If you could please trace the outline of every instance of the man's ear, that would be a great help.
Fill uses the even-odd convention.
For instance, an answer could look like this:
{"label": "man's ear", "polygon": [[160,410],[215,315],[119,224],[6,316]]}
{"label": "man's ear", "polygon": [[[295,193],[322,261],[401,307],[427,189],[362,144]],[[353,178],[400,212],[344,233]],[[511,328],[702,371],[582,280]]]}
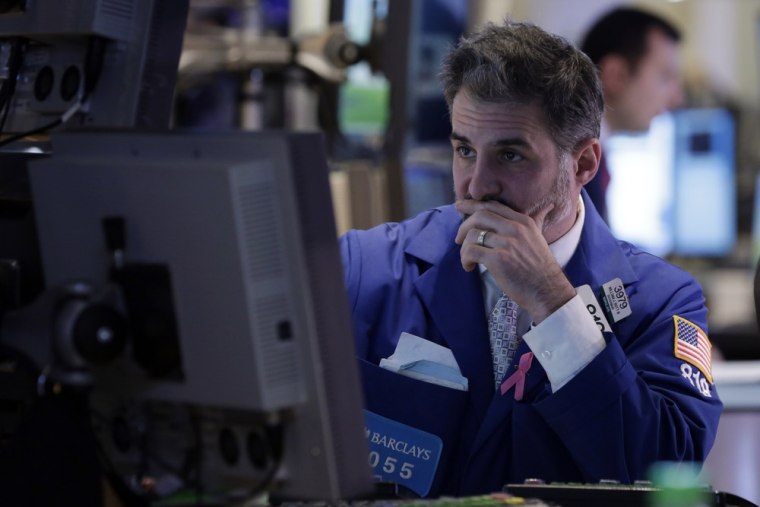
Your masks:
{"label": "man's ear", "polygon": [[614,54],[610,54],[601,59],[598,66],[599,70],[599,74],[603,87],[606,100],[613,100],[620,94],[627,84],[630,78],[630,68],[626,59],[620,55]]}
{"label": "man's ear", "polygon": [[579,145],[574,154],[575,180],[581,187],[592,179],[596,173],[601,159],[601,144],[598,139],[594,138],[583,142]]}

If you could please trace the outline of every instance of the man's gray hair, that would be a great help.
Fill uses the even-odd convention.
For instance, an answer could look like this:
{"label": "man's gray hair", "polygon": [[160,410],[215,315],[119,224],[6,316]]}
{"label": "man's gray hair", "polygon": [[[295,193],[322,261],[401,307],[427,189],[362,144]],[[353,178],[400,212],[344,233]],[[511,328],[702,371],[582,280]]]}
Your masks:
{"label": "man's gray hair", "polygon": [[455,96],[464,90],[474,99],[487,102],[529,104],[537,103],[544,112],[552,137],[562,151],[570,152],[585,140],[599,137],[601,119],[604,105],[602,91],[596,68],[589,58],[563,38],[549,33],[530,23],[518,23],[507,20],[501,25],[489,23],[472,35],[462,37],[457,45],[444,58],[440,74],[444,95],[450,110]]}

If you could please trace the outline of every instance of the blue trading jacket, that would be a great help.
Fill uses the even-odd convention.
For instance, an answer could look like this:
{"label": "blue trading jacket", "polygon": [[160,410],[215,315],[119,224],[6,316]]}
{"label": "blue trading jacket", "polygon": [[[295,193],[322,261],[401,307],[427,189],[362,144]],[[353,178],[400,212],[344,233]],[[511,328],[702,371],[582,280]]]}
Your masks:
{"label": "blue trading jacket", "polygon": [[[722,406],[715,389],[696,368],[674,355],[675,314],[707,331],[707,313],[701,288],[689,274],[612,236],[583,191],[586,215],[580,244],[564,271],[575,287],[588,283],[597,295],[602,284],[619,277],[623,281],[633,314],[611,325],[613,333],[605,333],[607,347],[569,383],[553,394],[542,366],[535,360],[527,375],[523,400],[495,392],[484,304],[477,270],[464,272],[454,237],[461,219],[453,206],[436,207],[400,224],[385,224],[366,231],[351,231],[341,238],[341,250],[367,410],[440,437],[444,445],[428,496],[480,494],[500,490],[503,485],[537,477],[547,481],[588,482],[611,479],[627,483],[646,478],[649,465],[658,460],[703,461],[714,442]],[[380,360],[392,355],[401,332],[408,332],[450,348],[464,376],[469,379],[469,391],[463,392],[413,379],[377,367]],[[530,350],[523,341],[516,357]]]}

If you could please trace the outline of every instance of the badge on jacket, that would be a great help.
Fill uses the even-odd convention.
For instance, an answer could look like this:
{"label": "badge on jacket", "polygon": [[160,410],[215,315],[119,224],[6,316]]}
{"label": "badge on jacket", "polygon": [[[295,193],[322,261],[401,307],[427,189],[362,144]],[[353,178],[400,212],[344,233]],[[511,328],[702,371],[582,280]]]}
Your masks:
{"label": "badge on jacket", "polygon": [[613,322],[618,322],[631,314],[632,312],[628,298],[622,280],[618,277],[602,285],[602,300],[608,315],[612,318]]}
{"label": "badge on jacket", "polygon": [[698,369],[704,376],[709,383],[713,384],[711,361],[711,344],[707,336],[697,325],[679,316],[674,315],[673,320],[675,329],[674,336],[674,352],[675,356],[692,365]]}
{"label": "badge on jacket", "polygon": [[365,409],[365,432],[370,449],[369,464],[375,477],[379,480],[401,484],[423,497],[427,495],[433,483],[443,448],[443,442],[438,436],[401,423]]}

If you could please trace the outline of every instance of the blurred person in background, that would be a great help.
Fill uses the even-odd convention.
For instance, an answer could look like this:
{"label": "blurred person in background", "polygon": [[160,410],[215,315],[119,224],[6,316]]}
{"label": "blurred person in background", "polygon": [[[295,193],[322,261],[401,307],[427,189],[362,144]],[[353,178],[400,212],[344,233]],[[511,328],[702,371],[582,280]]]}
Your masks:
{"label": "blurred person in background", "polygon": [[[580,49],[587,54],[598,68],[604,94],[605,108],[602,123],[602,144],[607,136],[617,133],[639,133],[648,131],[653,118],[668,110],[679,106],[683,100],[683,92],[679,76],[680,68],[679,45],[681,35],[675,26],[660,16],[632,7],[621,7],[608,12],[593,23],[580,44]],[[610,178],[604,155],[597,174],[585,187],[600,214],[607,221],[606,193]]]}

